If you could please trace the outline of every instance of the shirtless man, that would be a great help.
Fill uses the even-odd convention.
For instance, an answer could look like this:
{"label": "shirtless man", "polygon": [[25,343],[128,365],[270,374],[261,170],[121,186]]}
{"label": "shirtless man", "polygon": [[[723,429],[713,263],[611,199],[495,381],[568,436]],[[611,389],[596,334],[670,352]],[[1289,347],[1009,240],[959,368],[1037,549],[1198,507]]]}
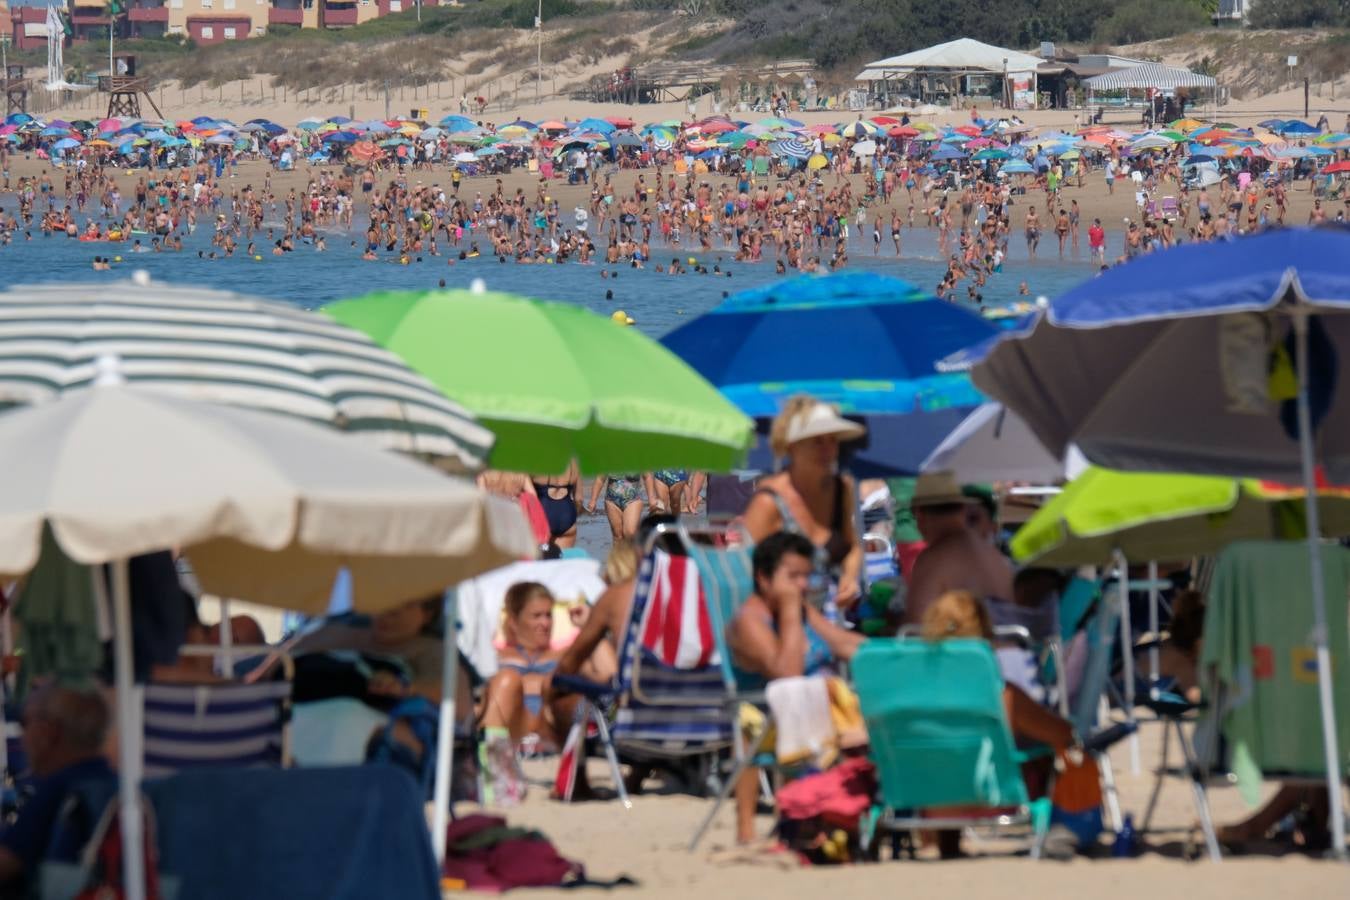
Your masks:
{"label": "shirtless man", "polygon": [[981,598],[1006,600],[1012,597],[1013,566],[989,541],[972,531],[968,524],[967,507],[978,501],[964,494],[950,472],[935,472],[920,476],[911,502],[917,526],[927,546],[917,558],[909,580],[905,617],[906,624],[919,624],[930,604],[947,591],[966,590]]}

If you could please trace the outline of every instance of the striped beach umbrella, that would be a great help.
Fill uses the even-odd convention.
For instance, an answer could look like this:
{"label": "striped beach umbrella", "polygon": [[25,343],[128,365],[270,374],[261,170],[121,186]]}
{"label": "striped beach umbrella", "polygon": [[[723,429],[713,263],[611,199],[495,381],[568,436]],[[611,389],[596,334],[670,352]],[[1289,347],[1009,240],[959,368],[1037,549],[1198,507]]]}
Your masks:
{"label": "striped beach umbrella", "polygon": [[788,140],[779,142],[773,145],[773,151],[779,155],[786,156],[798,159],[808,159],[812,154],[811,148],[799,141],[795,140]]}
{"label": "striped beach umbrella", "polygon": [[494,440],[491,432],[407,365],[364,335],[323,316],[288,305],[215,290],[156,283],[139,273],[131,280],[107,283],[25,285],[0,292],[0,407],[44,402],[93,383],[99,358],[116,357],[121,375],[130,384],[194,399],[255,408],[324,423],[368,437],[389,449],[435,457],[446,468],[468,471],[482,466]]}

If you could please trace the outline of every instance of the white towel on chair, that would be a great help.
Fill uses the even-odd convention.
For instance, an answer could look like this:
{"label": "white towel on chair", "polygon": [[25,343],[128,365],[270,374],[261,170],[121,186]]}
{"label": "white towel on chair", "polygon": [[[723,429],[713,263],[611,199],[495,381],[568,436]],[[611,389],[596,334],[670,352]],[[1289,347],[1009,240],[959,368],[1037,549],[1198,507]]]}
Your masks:
{"label": "white towel on chair", "polygon": [[826,678],[822,676],[802,677],[798,676],[773,680],[767,685],[766,695],[776,731],[775,755],[779,761],[792,761],[805,757],[818,757],[824,749],[834,741],[835,732],[830,710],[830,702]]}

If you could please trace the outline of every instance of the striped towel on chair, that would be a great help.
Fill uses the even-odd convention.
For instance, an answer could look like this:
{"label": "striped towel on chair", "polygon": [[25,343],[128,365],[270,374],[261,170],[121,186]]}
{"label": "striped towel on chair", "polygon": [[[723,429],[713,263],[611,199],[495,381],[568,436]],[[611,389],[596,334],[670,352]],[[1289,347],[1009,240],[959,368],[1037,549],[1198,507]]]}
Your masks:
{"label": "striped towel on chair", "polygon": [[686,556],[676,556],[656,550],[651,559],[650,590],[640,626],[641,644],[666,666],[682,670],[692,670],[720,664],[710,616],[698,570],[693,560]]}
{"label": "striped towel on chair", "polygon": [[283,760],[283,737],[291,688],[289,681],[248,684],[184,685],[150,684],[144,687],[144,745],[145,777],[165,777],[186,769],[210,766],[280,766]]}

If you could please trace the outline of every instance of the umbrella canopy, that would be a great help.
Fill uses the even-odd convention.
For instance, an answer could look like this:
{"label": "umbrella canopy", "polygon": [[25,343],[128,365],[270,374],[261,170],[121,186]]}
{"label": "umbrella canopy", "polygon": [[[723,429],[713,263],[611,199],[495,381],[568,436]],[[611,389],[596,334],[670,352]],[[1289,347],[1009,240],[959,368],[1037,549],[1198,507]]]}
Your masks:
{"label": "umbrella canopy", "polygon": [[361,330],[394,352],[477,415],[498,437],[490,460],[494,468],[532,472],[562,472],[574,458],[586,473],[638,471],[677,466],[725,472],[739,463],[751,441],[752,424],[704,380],[663,347],[638,332],[570,304],[540,302],[483,290],[480,281],[472,291],[378,293],[328,306],[324,311],[340,322]]}
{"label": "umbrella canopy", "polygon": [[976,409],[933,450],[920,467],[925,471],[951,471],[964,483],[1006,481],[1021,481],[1043,484],[1057,483],[1075,475],[1087,466],[1077,448],[1071,447],[1062,457],[1047,451],[1019,416],[997,403],[987,403]]}
{"label": "umbrella canopy", "polygon": [[937,371],[937,360],[993,334],[996,328],[971,311],[932,298],[906,282],[869,273],[858,272],[793,278],[734,295],[716,308],[669,333],[662,342],[701,373],[750,416],[775,416],[786,398],[802,392],[839,405],[845,412],[865,414],[908,413],[979,405],[982,399],[963,375]]}
{"label": "umbrella canopy", "polygon": [[[1233,542],[1243,540],[1296,539],[1304,538],[1304,491],[1258,480],[1208,476],[1128,472],[1089,467],[1029,519],[1012,538],[1011,548],[1018,561],[1054,567],[1102,564],[1118,549],[1130,560],[1179,560],[1214,553]],[[1350,534],[1350,488],[1319,488],[1318,504],[1329,534]]]}
{"label": "umbrella canopy", "polygon": [[388,448],[441,457],[452,468],[473,469],[481,466],[492,440],[491,433],[393,355],[355,331],[334,324],[331,319],[290,306],[219,291],[160,284],[139,277],[131,281],[91,284],[20,286],[0,293],[0,405],[44,402],[92,382],[98,357],[112,353],[121,359],[121,373],[128,382],[175,395],[263,409],[336,426],[372,438]]}
{"label": "umbrella canopy", "polygon": [[[1301,471],[1296,438],[1285,426],[1290,419],[1288,391],[1280,386],[1272,397],[1266,373],[1275,358],[1292,359],[1284,345],[1292,322],[1310,315],[1325,339],[1322,357],[1350,361],[1350,318],[1332,313],[1350,311],[1350,230],[1290,228],[1213,244],[1190,245],[1139,259],[1102,273],[1052,301],[1045,316],[1028,336],[999,342],[972,374],[978,386],[1019,413],[1052,452],[1076,441],[1090,460],[1116,468],[1264,477],[1296,483]],[[1350,483],[1350,427],[1322,427],[1317,437],[1317,452],[1332,481]],[[1350,423],[1350,390],[1327,385],[1323,422]],[[1244,350],[1259,371],[1244,378],[1234,363]]]}
{"label": "umbrella canopy", "polygon": [[353,576],[357,606],[373,613],[434,593],[465,578],[533,553],[533,536],[514,504],[496,502],[469,483],[306,422],[258,411],[190,401],[127,386],[99,384],[55,401],[0,416],[0,462],[15,480],[0,501],[0,574],[19,577],[36,563],[44,525],[49,525],[62,549],[76,562],[94,565],[176,546],[190,556],[198,579],[207,592],[318,614],[326,610],[337,569],[346,566]]}

